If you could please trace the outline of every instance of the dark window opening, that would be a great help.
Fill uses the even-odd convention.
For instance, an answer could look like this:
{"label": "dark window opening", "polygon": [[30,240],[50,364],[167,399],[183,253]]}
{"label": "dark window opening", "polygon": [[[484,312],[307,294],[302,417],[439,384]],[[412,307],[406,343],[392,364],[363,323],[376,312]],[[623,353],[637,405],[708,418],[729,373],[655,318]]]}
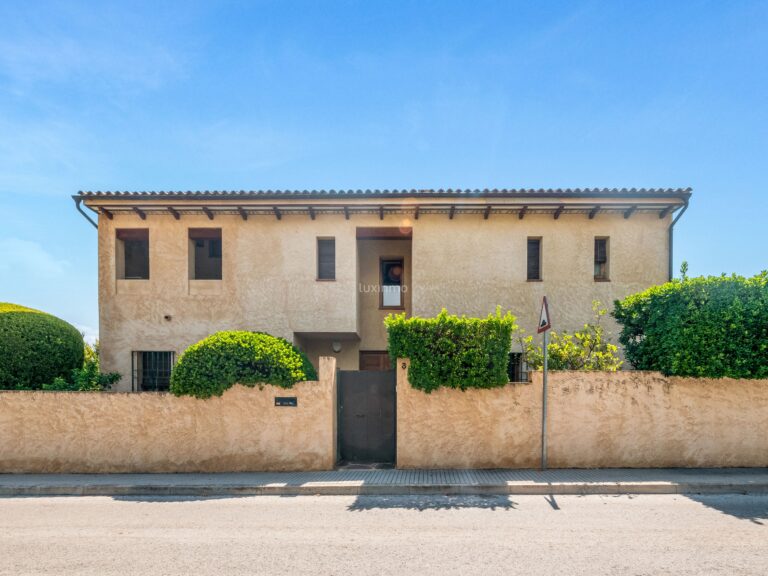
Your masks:
{"label": "dark window opening", "polygon": [[386,258],[380,260],[380,285],[381,291],[380,308],[394,308],[399,309],[403,308],[404,262],[402,258]]}
{"label": "dark window opening", "polygon": [[317,238],[317,280],[335,280],[335,238]]}
{"label": "dark window opening", "polygon": [[541,280],[541,238],[528,238],[527,243],[527,280]]}
{"label": "dark window opening", "polygon": [[134,351],[132,354],[132,390],[136,392],[141,391],[169,391],[171,370],[174,362],[174,352],[164,351]]}
{"label": "dark window opening", "polygon": [[193,228],[189,230],[190,254],[190,278],[198,280],[222,280],[222,232],[220,228]]}
{"label": "dark window opening", "polygon": [[609,280],[608,259],[608,238],[595,238],[594,251],[594,280]]}
{"label": "dark window opening", "polygon": [[117,229],[116,234],[117,278],[122,279],[149,279],[149,236],[148,229]]}
{"label": "dark window opening", "polygon": [[515,352],[509,354],[509,358],[507,370],[509,382],[529,382],[529,375],[527,365],[524,361],[522,353],[513,353]]}

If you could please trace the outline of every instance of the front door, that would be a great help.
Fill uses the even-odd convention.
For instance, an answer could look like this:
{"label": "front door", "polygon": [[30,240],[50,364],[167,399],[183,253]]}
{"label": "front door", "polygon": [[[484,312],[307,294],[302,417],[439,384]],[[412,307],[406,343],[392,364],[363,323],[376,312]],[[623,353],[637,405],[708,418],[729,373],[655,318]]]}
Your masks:
{"label": "front door", "polygon": [[376,463],[395,464],[395,399],[396,379],[394,370],[340,371],[338,381],[338,410],[339,460],[348,463]]}

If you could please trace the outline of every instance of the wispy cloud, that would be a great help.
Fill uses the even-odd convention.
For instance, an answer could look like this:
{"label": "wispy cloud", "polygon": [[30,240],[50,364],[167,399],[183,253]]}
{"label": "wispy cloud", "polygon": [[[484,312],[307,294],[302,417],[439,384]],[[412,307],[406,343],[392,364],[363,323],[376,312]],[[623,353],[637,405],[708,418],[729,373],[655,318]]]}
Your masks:
{"label": "wispy cloud", "polygon": [[17,238],[0,239],[0,253],[3,257],[0,261],[0,276],[5,277],[9,275],[19,276],[32,279],[49,280],[60,279],[65,276],[70,265],[67,260],[57,258],[44,249],[42,245],[36,242]]}

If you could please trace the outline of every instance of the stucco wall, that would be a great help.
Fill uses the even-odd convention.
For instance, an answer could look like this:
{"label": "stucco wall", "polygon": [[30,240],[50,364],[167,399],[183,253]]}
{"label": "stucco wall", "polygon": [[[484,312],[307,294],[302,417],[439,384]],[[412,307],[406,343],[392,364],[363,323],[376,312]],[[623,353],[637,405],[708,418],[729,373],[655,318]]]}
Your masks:
{"label": "stucco wall", "polygon": [[[552,468],[643,467],[762,467],[768,464],[768,380],[667,378],[657,373],[641,372],[597,373],[571,372],[552,372],[549,378],[548,460]],[[397,467],[493,468],[498,467],[529,468],[540,466],[540,449],[542,378],[537,372],[531,384],[510,384],[500,389],[460,391],[442,388],[429,395],[414,389],[407,382],[407,372],[399,360],[397,390]]]}
{"label": "stucco wall", "polygon": [[[321,360],[320,381],[299,383],[290,390],[267,385],[262,389],[236,386],[226,391],[222,397],[203,400],[155,393],[117,394],[66,392],[0,392],[0,473],[222,472],[239,471],[328,470],[335,465],[336,429],[335,359],[325,358]],[[275,396],[297,396],[298,407],[275,407]]]}
{"label": "stucco wall", "polygon": [[[99,279],[100,335],[103,369],[123,374],[118,390],[131,390],[131,351],[174,351],[178,356],[186,347],[218,330],[237,329],[264,331],[293,341],[296,333],[338,333],[359,335],[358,350],[380,350],[386,348],[381,320],[388,312],[378,310],[378,296],[359,295],[360,282],[367,269],[358,259],[357,227],[412,227],[412,242],[396,241],[406,258],[407,306],[414,315],[431,316],[445,306],[452,313],[485,316],[499,305],[514,312],[525,330],[534,330],[542,294],[547,294],[556,330],[574,330],[591,318],[591,303],[595,298],[610,306],[614,300],[666,280],[669,215],[661,220],[655,213],[637,213],[625,220],[620,213],[599,213],[592,221],[583,214],[564,214],[556,221],[551,215],[530,213],[521,220],[514,214],[492,214],[487,221],[479,214],[461,214],[450,220],[445,214],[422,214],[418,220],[403,214],[354,214],[348,221],[343,214],[318,216],[284,215],[281,221],[269,216],[252,216],[245,222],[238,214],[218,215],[212,221],[203,215],[183,214],[178,221],[170,214],[148,214],[146,220],[125,212],[99,221]],[[116,280],[115,235],[116,228],[149,228],[150,245],[150,280]],[[222,228],[223,280],[190,280],[188,228]],[[316,237],[336,237],[336,281],[322,282],[316,280]],[[593,237],[610,236],[610,282],[593,281]],[[543,281],[526,282],[526,237],[542,237]],[[337,357],[343,369],[358,369],[357,358],[351,353]],[[616,331],[612,319],[606,318],[609,337]],[[378,262],[373,275],[378,283]]]}
{"label": "stucco wall", "polygon": [[[598,214],[591,221],[581,214],[564,214],[557,220],[546,214],[530,214],[521,220],[514,215],[493,215],[486,221],[479,215],[466,215],[449,222],[437,215],[423,216],[414,227],[412,244],[413,266],[413,315],[434,316],[444,307],[452,313],[486,317],[498,305],[513,312],[522,328],[530,333],[535,331],[542,296],[546,295],[556,330],[576,330],[592,318],[592,300],[598,300],[611,309],[613,301],[667,280],[668,218],[659,219],[657,215],[642,213],[625,220],[620,214]],[[594,281],[594,237],[609,237],[610,282]],[[542,281],[527,281],[527,237],[541,237]],[[606,329],[611,335],[617,332],[613,318],[605,318]]]}

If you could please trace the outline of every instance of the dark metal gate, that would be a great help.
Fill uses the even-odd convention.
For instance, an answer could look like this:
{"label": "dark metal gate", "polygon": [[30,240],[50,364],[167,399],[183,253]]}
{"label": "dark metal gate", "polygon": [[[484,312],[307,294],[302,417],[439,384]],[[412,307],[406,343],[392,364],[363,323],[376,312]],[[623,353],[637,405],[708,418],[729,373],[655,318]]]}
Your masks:
{"label": "dark metal gate", "polygon": [[363,463],[395,463],[395,453],[396,379],[394,369],[385,371],[339,371],[338,386],[338,436],[339,458],[342,462]]}

